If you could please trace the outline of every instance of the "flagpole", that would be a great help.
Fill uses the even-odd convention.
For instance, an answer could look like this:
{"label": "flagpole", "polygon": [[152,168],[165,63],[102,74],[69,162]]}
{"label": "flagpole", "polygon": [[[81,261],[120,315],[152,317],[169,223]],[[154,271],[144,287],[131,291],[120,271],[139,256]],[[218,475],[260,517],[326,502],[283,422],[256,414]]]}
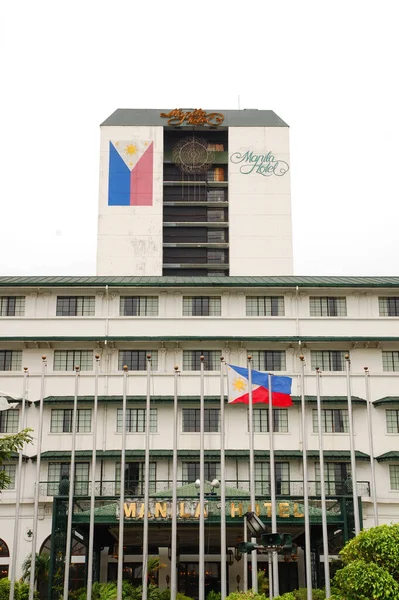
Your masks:
{"label": "flagpole", "polygon": [[204,399],[204,356],[201,355],[200,360],[200,493],[199,506],[200,510],[199,527],[199,600],[205,600],[205,520],[204,522],[205,480],[204,453]]}
{"label": "flagpole", "polygon": [[179,370],[178,366],[174,366],[174,403],[173,426],[173,456],[172,479],[172,519],[171,542],[171,591],[170,600],[176,600],[177,592],[177,513],[178,509],[177,502],[177,481],[178,459],[177,453],[178,437],[178,380]]}
{"label": "flagpole", "polygon": [[[271,515],[272,533],[277,533],[276,495],[275,474],[274,442],[274,427],[273,410],[272,387],[272,375],[268,372],[269,409],[269,435],[270,457],[270,481],[271,503]],[[273,588],[274,596],[279,596],[279,584],[278,561],[278,554],[274,552],[273,555]]]}
{"label": "flagpole", "polygon": [[318,436],[319,448],[320,481],[322,516],[322,532],[323,546],[324,562],[325,588],[326,598],[329,599],[331,595],[330,586],[330,572],[329,559],[328,536],[327,518],[326,499],[325,487],[324,464],[324,454],[323,445],[322,424],[321,402],[320,389],[320,378],[321,374],[319,368],[316,368],[316,383],[317,405]]}
{"label": "flagpole", "polygon": [[97,430],[98,400],[98,380],[100,356],[96,353],[95,358],[95,369],[94,392],[93,421],[92,459],[91,480],[90,514],[89,531],[87,583],[87,600],[91,600],[92,596],[93,572],[94,526],[95,495],[96,495],[95,485],[96,471]]}
{"label": "flagpole", "polygon": [[221,517],[221,536],[220,540],[221,544],[221,600],[225,600],[227,593],[227,576],[226,553],[226,501],[225,478],[225,413],[224,390],[224,357],[220,357],[220,372],[220,439],[221,455],[220,468],[221,472],[220,489]]}
{"label": "flagpole", "polygon": [[[19,531],[20,509],[21,487],[22,479],[22,469],[23,447],[19,450],[18,463],[18,469],[16,487],[16,495],[15,518],[13,543],[12,556],[10,572],[10,587],[9,600],[14,600],[15,588],[15,575]],[[25,429],[26,425],[26,417],[25,413],[27,393],[27,388],[28,368],[25,367],[24,370],[21,415],[21,421],[22,429]]]}
{"label": "flagpole", "polygon": [[354,517],[355,531],[355,535],[360,534],[360,522],[359,507],[357,493],[356,461],[354,442],[353,417],[352,408],[351,383],[350,382],[350,359],[349,354],[345,354],[346,364],[347,393],[348,403],[348,412],[349,428],[350,448],[351,466],[352,486]]}
{"label": "flagpole", "polygon": [[376,483],[375,474],[374,453],[373,436],[372,427],[371,405],[370,386],[370,375],[368,367],[364,367],[365,375],[366,400],[367,404],[368,429],[369,441],[370,460],[371,476],[371,495],[373,506],[374,522],[374,526],[378,526],[379,522],[378,513],[378,507],[376,493]]}
{"label": "flagpole", "polygon": [[304,512],[305,534],[305,556],[306,576],[307,600],[312,600],[312,582],[311,559],[311,545],[310,526],[309,503],[308,476],[307,445],[306,407],[305,396],[304,360],[305,358],[303,354],[299,355],[301,371],[301,407],[302,429],[302,441],[303,463],[303,480],[304,484],[303,488],[304,500]]}
{"label": "flagpole", "polygon": [[[244,552],[243,557],[243,591],[246,592],[248,591],[248,554]],[[248,538],[247,519],[245,515],[244,514],[243,523],[243,540],[245,544],[248,540]]]}
{"label": "flagpole", "polygon": [[37,453],[36,476],[34,491],[34,510],[32,532],[32,544],[29,589],[29,600],[34,600],[35,582],[35,572],[36,558],[37,538],[38,518],[39,498],[40,488],[39,484],[40,480],[41,453],[43,425],[43,411],[45,387],[45,376],[47,363],[46,360],[46,356],[42,355],[41,387],[39,409],[39,419],[37,445]]}
{"label": "flagpole", "polygon": [[[248,387],[249,409],[249,445],[250,459],[249,463],[250,469],[249,477],[250,481],[250,495],[251,511],[256,512],[255,493],[255,474],[254,451],[253,411],[252,379],[252,356],[247,356],[248,378]],[[251,554],[252,578],[252,588],[255,594],[258,592],[257,577],[257,550],[253,550]],[[257,543],[256,538],[252,537],[250,542]]]}
{"label": "flagpole", "polygon": [[148,574],[148,537],[149,523],[148,519],[149,503],[149,495],[150,459],[149,451],[150,439],[150,409],[151,387],[151,355],[147,353],[147,389],[145,426],[145,459],[144,482],[144,506],[143,529],[143,554],[142,577],[142,600],[147,600],[148,592],[147,582]]}
{"label": "flagpole", "polygon": [[127,388],[128,366],[124,364],[123,369],[123,385],[122,408],[122,428],[121,451],[120,476],[120,487],[119,510],[119,523],[118,546],[117,580],[117,600],[122,600],[123,573],[124,545],[124,507],[125,485],[126,455],[126,424],[127,402]]}
{"label": "flagpole", "polygon": [[71,458],[70,466],[69,487],[68,508],[67,529],[65,559],[64,580],[63,599],[68,600],[69,592],[70,565],[71,561],[72,533],[73,506],[75,487],[75,466],[76,444],[77,414],[78,386],[80,371],[79,366],[75,366],[75,384],[73,410],[72,425],[72,435]]}

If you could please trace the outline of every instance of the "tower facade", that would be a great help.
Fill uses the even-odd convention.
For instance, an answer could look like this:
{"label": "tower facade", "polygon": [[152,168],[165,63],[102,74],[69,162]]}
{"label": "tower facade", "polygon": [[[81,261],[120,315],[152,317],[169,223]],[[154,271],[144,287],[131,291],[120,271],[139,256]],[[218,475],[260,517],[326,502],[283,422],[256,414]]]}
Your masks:
{"label": "tower facade", "polygon": [[245,110],[241,111],[163,110],[126,110],[118,109],[101,125],[100,189],[99,204],[97,275],[154,276],[166,275],[197,276],[292,275],[292,245],[288,126],[272,111]]}

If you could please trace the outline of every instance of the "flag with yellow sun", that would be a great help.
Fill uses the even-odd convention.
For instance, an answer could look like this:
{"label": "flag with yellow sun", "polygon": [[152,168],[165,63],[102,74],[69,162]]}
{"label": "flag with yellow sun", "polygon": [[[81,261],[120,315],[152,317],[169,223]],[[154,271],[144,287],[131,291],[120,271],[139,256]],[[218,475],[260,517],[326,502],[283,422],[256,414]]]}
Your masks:
{"label": "flag with yellow sun", "polygon": [[136,138],[131,140],[119,141],[110,141],[109,146],[109,169],[108,192],[108,206],[152,206],[153,202],[153,141]]}
{"label": "flag with yellow sun", "polygon": [[[292,406],[291,391],[292,381],[291,377],[270,375],[271,390],[269,390],[269,374],[252,370],[252,403],[269,403],[270,393],[271,392],[273,406],[282,407]],[[242,403],[249,404],[249,378],[248,369],[232,365],[226,365],[227,369],[228,391],[228,399],[229,403]]]}

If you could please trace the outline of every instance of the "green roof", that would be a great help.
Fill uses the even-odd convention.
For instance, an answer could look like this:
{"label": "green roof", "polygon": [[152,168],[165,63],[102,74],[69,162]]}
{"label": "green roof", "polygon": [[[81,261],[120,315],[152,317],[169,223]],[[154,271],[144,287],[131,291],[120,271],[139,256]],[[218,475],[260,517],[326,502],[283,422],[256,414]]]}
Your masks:
{"label": "green roof", "polygon": [[355,288],[399,288],[399,277],[335,277],[323,276],[319,277],[309,276],[282,276],[278,277],[230,276],[195,277],[161,276],[154,277],[106,276],[4,276],[0,278],[0,287],[27,287],[31,286],[38,287],[103,287],[107,285],[112,287],[227,287],[257,288],[262,287],[321,287],[328,288],[332,287]]}
{"label": "green roof", "polygon": [[375,458],[378,462],[395,461],[399,461],[399,451],[391,451],[383,454]]}
{"label": "green roof", "polygon": [[399,397],[395,397],[389,396],[391,397],[385,397],[378,399],[373,402],[373,405],[377,407],[377,406],[391,404],[399,404]]}

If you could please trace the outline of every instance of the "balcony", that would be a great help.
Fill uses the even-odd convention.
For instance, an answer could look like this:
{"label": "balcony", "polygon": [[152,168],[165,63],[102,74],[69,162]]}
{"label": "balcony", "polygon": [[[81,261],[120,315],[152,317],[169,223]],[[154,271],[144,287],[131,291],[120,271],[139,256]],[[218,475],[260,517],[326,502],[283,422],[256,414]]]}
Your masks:
{"label": "balcony", "polygon": [[[276,481],[276,498],[302,498],[304,491],[304,481]],[[250,489],[249,480],[226,480],[226,499],[249,499]],[[95,481],[95,493],[97,497],[118,497],[120,492],[120,482],[115,480]],[[352,492],[344,481],[325,481],[326,497],[334,498],[345,496],[352,497]],[[166,497],[171,496],[172,480],[156,480],[150,482],[150,495],[157,494],[160,498],[163,491]],[[198,491],[186,480],[177,480],[178,497],[184,498],[198,498]],[[50,497],[58,495],[60,481],[45,481],[39,483],[40,497]],[[144,493],[143,483],[135,481],[125,481],[125,497],[142,497]],[[270,497],[270,483],[263,480],[255,480],[255,492],[257,498],[262,499]],[[77,481],[75,485],[75,496],[86,497],[91,494],[91,485],[89,481]],[[370,483],[366,481],[357,481],[357,493],[359,497],[370,497]],[[308,495],[313,498],[320,498],[320,481],[308,481]],[[216,498],[220,496],[220,488],[216,492]],[[69,490],[64,490],[67,496]]]}

